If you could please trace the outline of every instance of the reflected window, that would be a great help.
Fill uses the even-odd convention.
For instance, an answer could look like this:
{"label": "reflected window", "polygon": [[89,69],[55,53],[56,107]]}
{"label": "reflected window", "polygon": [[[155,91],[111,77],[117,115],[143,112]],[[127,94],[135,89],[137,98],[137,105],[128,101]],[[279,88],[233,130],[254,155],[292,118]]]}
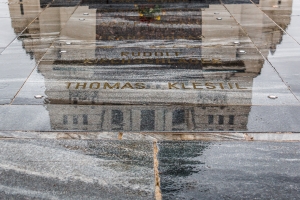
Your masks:
{"label": "reflected window", "polygon": [[230,115],[229,118],[229,124],[232,125],[234,124],[234,115]]}
{"label": "reflected window", "polygon": [[181,109],[182,110],[177,110],[173,111],[172,118],[172,122],[173,126],[176,125],[177,125],[181,124],[185,122],[185,110]]}
{"label": "reflected window", "polygon": [[88,125],[88,117],[85,113],[83,116],[83,123],[84,125]]}
{"label": "reflected window", "polygon": [[112,110],[112,130],[123,130],[123,112],[119,110]]}
{"label": "reflected window", "polygon": [[212,115],[208,115],[208,124],[213,124],[214,118],[214,116]]}
{"label": "reflected window", "polygon": [[223,115],[219,115],[219,119],[218,123],[220,124],[224,124],[224,116]]}
{"label": "reflected window", "polygon": [[68,124],[68,116],[67,115],[63,115],[63,124]]}
{"label": "reflected window", "polygon": [[73,117],[73,124],[78,124],[78,118],[75,114]]}
{"label": "reflected window", "polygon": [[19,0],[20,4],[20,9],[21,15],[24,15],[24,9],[23,5],[22,0]]}
{"label": "reflected window", "polygon": [[155,111],[153,110],[142,110],[141,113],[141,121],[140,130],[143,131],[153,131],[155,127]]}

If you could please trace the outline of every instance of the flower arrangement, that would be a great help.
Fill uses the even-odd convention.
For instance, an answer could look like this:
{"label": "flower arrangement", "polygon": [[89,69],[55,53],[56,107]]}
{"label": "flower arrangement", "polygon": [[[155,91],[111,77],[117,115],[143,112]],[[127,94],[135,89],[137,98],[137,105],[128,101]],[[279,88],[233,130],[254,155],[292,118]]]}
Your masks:
{"label": "flower arrangement", "polygon": [[161,9],[159,5],[144,5],[140,6],[136,5],[136,6],[138,9],[140,20],[140,21],[149,23],[154,20],[158,20],[157,21],[161,20],[161,16],[160,15]]}

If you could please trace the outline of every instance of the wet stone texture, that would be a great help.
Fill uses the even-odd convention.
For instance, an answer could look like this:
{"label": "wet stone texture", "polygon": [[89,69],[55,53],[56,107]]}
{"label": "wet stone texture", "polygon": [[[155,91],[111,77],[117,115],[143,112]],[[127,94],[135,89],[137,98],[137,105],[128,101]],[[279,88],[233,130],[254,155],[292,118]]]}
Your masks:
{"label": "wet stone texture", "polygon": [[163,199],[252,199],[299,199],[299,185],[300,177],[298,172],[298,168],[300,164],[299,157],[298,143],[294,143],[246,142],[181,142],[160,142],[158,145],[160,150],[158,158],[160,164],[159,169],[161,184],[161,190]]}
{"label": "wet stone texture", "polygon": [[77,140],[40,140],[33,139],[29,140],[1,140],[0,169],[1,178],[0,183],[0,198],[3,199],[106,199],[153,199],[154,195],[154,187],[152,142],[134,141],[103,141],[87,140],[83,141]]}
{"label": "wet stone texture", "polygon": [[226,199],[299,199],[299,171],[300,95],[299,68],[300,36],[299,31],[300,7],[299,0],[126,0],[0,0],[0,199]]}

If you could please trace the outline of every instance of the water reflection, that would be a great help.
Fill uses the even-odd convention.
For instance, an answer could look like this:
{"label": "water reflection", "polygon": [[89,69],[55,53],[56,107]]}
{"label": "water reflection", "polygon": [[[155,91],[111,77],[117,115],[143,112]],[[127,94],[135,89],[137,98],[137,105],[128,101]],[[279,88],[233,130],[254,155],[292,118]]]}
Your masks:
{"label": "water reflection", "polygon": [[177,106],[128,106],[124,105],[116,106],[88,106],[80,105],[76,106],[72,105],[66,107],[54,105],[53,104],[47,106],[51,119],[52,128],[55,130],[87,130],[92,131],[96,130],[103,131],[123,131],[127,132],[132,131],[201,131],[224,131],[247,130],[247,125],[248,115],[250,111],[250,106]]}
{"label": "water reflection", "polygon": [[[224,131],[247,130],[248,117],[252,103],[252,95],[253,79],[259,75],[269,52],[274,53],[277,45],[281,42],[283,31],[274,24],[269,23],[262,12],[254,16],[259,22],[254,30],[259,39],[252,41],[245,30],[240,27],[225,7],[218,1],[145,1],[125,0],[85,1],[53,1],[26,1],[18,10],[14,5],[10,11],[11,17],[22,16],[17,23],[11,23],[16,32],[27,24],[33,13],[41,13],[39,17],[31,23],[19,38],[24,43],[24,48],[34,56],[37,61],[41,60],[37,70],[45,77],[47,101],[53,130],[147,131]],[[247,23],[249,15],[244,15],[253,4],[249,1],[223,1],[233,7],[240,24]],[[287,14],[282,28],[286,29],[290,19],[288,13],[292,11],[289,3],[284,10]],[[282,11],[274,9],[266,12],[271,19],[277,20],[276,15]],[[255,1],[263,10],[266,5],[273,4],[273,1]],[[57,104],[88,104],[83,106],[74,106],[62,107]],[[261,54],[255,47],[263,47]],[[99,104],[116,104],[103,106]]]}
{"label": "water reflection", "polygon": [[204,143],[184,142],[180,142],[162,142],[159,144],[160,150],[159,158],[160,162],[159,170],[160,172],[162,193],[164,198],[175,198],[179,196],[182,192],[186,193],[188,191],[189,197],[192,196],[197,185],[198,194],[209,192],[210,188],[204,185],[198,186],[199,182],[194,179],[193,174],[200,174],[205,173],[206,169],[206,165],[205,160],[202,156],[207,149],[209,151],[210,142]]}

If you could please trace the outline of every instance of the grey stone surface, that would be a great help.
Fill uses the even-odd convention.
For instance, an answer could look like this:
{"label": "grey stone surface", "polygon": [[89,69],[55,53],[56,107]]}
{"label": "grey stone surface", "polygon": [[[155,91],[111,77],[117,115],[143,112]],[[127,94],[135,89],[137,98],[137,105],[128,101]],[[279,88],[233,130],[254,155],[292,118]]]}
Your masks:
{"label": "grey stone surface", "polygon": [[152,142],[140,141],[118,141],[114,140],[110,141],[100,140],[51,140],[35,139],[19,140],[16,139],[12,140],[0,140],[1,146],[0,172],[1,176],[0,185],[0,198],[3,199],[107,199],[153,199],[154,195],[153,154],[153,150]]}
{"label": "grey stone surface", "polygon": [[1,94],[0,99],[0,104],[7,104],[11,103],[14,98],[25,82],[27,78],[35,67],[36,63],[34,59],[29,56],[22,48],[22,43],[17,40],[15,40],[12,44],[3,51],[0,56],[0,80],[1,78],[0,87]]}
{"label": "grey stone surface", "polygon": [[[15,38],[16,37],[13,28],[11,26],[11,19],[7,17],[0,17],[0,22],[3,27],[3,28],[0,33],[1,38],[0,41],[0,47],[5,47],[9,45]],[[6,8],[7,6],[7,5],[0,3],[1,7],[0,8],[5,6]],[[1,15],[6,14],[3,12],[1,12]]]}
{"label": "grey stone surface", "polygon": [[300,50],[299,29],[300,4],[298,0],[283,1],[263,0],[208,0],[204,1],[192,0],[68,0],[0,0],[0,199],[229,199],[299,199],[299,156],[300,126],[299,54]]}
{"label": "grey stone surface", "polygon": [[137,140],[137,136],[130,139],[124,135],[124,140],[115,140],[111,137],[106,139],[76,139],[35,139],[1,139],[0,169],[1,167],[1,198],[20,199],[24,198],[37,199],[72,199],[76,198],[99,199],[125,199],[129,198],[140,199],[154,199],[154,177],[153,160],[157,159],[160,184],[160,192],[163,199],[192,199],[196,198],[215,199],[239,198],[246,199],[256,198],[261,199],[267,198],[278,199],[297,199],[299,187],[299,157],[298,142],[243,142],[233,141],[229,142],[221,141],[217,142],[211,141],[161,141],[157,142],[158,152],[157,157],[153,158],[153,140]]}
{"label": "grey stone surface", "polygon": [[261,199],[299,199],[299,176],[298,169],[300,165],[298,143],[242,142],[180,142],[160,142],[158,146],[160,150],[158,156],[161,185],[162,199]]}

